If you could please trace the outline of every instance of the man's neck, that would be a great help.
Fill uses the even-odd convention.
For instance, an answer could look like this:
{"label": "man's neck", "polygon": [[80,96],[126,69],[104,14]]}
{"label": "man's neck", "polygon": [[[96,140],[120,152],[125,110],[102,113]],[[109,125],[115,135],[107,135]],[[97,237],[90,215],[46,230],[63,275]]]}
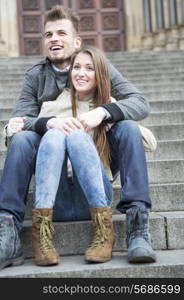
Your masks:
{"label": "man's neck", "polygon": [[67,66],[63,68],[59,68],[58,65],[52,63],[52,66],[55,71],[59,72],[63,72],[68,71],[68,70],[70,66],[68,64]]}

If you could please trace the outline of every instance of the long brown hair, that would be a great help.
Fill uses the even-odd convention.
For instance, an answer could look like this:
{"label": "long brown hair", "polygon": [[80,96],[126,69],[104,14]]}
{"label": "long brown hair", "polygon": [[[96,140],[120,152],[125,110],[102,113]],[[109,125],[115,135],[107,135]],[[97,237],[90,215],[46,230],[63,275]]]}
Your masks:
{"label": "long brown hair", "polygon": [[[92,46],[84,46],[74,53],[71,59],[70,74],[70,78],[72,106],[72,112],[74,117],[78,116],[77,115],[77,98],[76,91],[72,83],[71,76],[71,71],[72,71],[76,56],[80,53],[84,53],[90,55],[92,59],[94,66],[95,73],[96,85],[93,101],[94,108],[95,108],[102,104],[110,102],[111,88],[107,59],[106,58],[102,51]],[[105,124],[103,122],[94,129],[93,139],[97,149],[100,157],[104,165],[105,166],[109,166],[110,162],[110,149],[108,141],[106,134]]]}

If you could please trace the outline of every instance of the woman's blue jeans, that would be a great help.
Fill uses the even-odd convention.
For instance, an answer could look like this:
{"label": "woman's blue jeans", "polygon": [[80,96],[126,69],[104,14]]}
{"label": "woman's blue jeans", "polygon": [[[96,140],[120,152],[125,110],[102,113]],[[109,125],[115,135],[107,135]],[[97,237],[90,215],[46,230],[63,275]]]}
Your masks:
{"label": "woman's blue jeans", "polygon": [[[121,183],[121,197],[117,207],[122,213],[124,212],[133,205],[139,206],[142,205],[146,205],[149,209],[151,206],[151,201],[149,195],[149,190],[147,168],[146,160],[140,131],[135,121],[120,121],[115,124],[108,133],[108,136],[111,148],[112,158],[111,167],[113,175],[116,176],[120,171]],[[6,212],[14,215],[18,228],[22,228],[22,223],[24,219],[25,209],[29,185],[31,178],[35,171],[35,165],[37,153],[41,138],[39,135],[34,132],[28,131],[23,131],[14,135],[8,149],[3,172],[1,177],[0,188],[0,212]],[[72,182],[65,175],[66,169],[64,160],[63,165],[62,174],[56,197],[55,208],[62,206],[65,201],[60,202],[59,194],[62,193],[68,199],[68,194],[73,195],[79,183],[75,180],[76,178],[75,171]],[[72,203],[66,202],[64,206],[66,211],[70,208],[70,212],[74,201],[73,197],[71,197]],[[55,216],[57,220],[57,212],[60,209],[55,209]],[[84,205],[89,206],[86,200]],[[76,204],[75,208],[80,206]],[[80,194],[84,194],[82,190]],[[77,197],[75,200],[78,203]]]}
{"label": "woman's blue jeans", "polygon": [[[87,133],[82,130],[76,130],[67,135],[56,129],[51,129],[43,136],[38,150],[35,174],[36,189],[35,198],[35,208],[50,208],[54,207],[54,220],[75,220],[88,219],[90,218],[89,207],[106,206],[110,205],[112,201],[112,188],[101,162],[92,138]],[[72,178],[69,179],[67,175],[67,158],[69,158],[74,172]],[[56,199],[56,205],[54,206]]]}

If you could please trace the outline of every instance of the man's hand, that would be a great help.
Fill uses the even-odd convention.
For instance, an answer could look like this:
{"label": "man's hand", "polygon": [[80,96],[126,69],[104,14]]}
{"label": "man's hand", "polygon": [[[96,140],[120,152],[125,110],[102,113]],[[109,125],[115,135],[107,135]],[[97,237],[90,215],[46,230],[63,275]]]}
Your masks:
{"label": "man's hand", "polygon": [[82,125],[80,121],[73,117],[69,117],[71,118],[54,118],[50,119],[47,123],[47,127],[50,128],[55,128],[60,130],[66,134],[67,135],[71,132],[77,129],[83,129],[84,131],[84,126]]}
{"label": "man's hand", "polygon": [[15,117],[13,118],[12,118],[9,120],[8,127],[11,132],[12,130],[12,133],[15,133],[22,130],[24,126],[24,119],[25,121],[26,117]]}
{"label": "man's hand", "polygon": [[106,114],[103,108],[99,107],[87,112],[82,114],[77,117],[77,119],[83,126],[86,132],[98,126],[102,122],[106,115]]}

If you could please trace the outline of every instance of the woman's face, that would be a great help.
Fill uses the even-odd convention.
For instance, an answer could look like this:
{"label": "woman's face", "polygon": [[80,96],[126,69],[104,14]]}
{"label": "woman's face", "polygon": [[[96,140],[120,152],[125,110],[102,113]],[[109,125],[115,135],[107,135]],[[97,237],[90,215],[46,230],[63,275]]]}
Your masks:
{"label": "woman's face", "polygon": [[83,100],[89,94],[93,93],[96,87],[96,82],[94,65],[92,59],[90,55],[86,53],[78,53],[74,61],[73,67],[71,72],[71,76],[72,82],[79,96],[79,100]]}

